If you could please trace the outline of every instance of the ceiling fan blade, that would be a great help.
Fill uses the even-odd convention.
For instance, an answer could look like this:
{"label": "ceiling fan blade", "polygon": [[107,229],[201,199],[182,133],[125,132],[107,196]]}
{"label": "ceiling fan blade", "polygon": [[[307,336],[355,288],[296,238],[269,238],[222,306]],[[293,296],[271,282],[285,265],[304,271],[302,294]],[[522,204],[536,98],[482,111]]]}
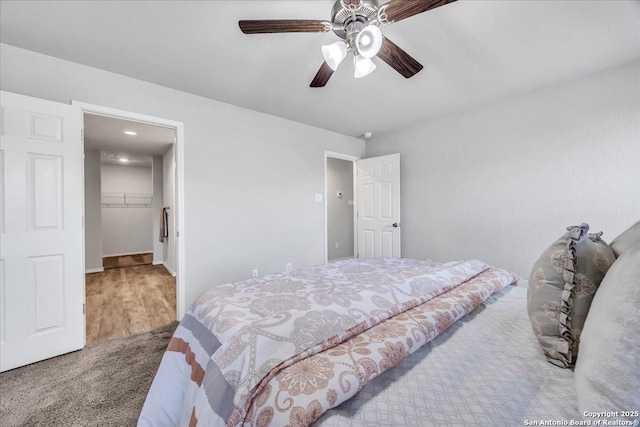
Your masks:
{"label": "ceiling fan blade", "polygon": [[276,33],[309,32],[327,32],[331,30],[331,23],[327,21],[317,20],[239,20],[239,26],[243,33],[248,34]]}
{"label": "ceiling fan blade", "polygon": [[323,63],[310,85],[310,87],[324,87],[332,75],[334,71],[330,68],[326,62]]}
{"label": "ceiling fan blade", "polygon": [[385,6],[384,13],[386,15],[386,19],[388,23],[396,22],[427,11],[456,1],[457,0],[392,0]]}
{"label": "ceiling fan blade", "polygon": [[380,50],[377,55],[381,59],[401,74],[406,78],[410,78],[411,77],[423,69],[423,66],[407,53],[388,39],[384,37]]}

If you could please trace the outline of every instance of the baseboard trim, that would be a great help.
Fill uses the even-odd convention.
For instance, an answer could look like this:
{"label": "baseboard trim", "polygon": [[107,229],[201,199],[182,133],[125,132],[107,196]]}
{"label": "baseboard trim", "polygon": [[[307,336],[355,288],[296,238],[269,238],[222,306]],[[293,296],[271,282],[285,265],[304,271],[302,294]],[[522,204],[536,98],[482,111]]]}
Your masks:
{"label": "baseboard trim", "polygon": [[340,258],[336,259],[333,259],[328,261],[329,263],[341,261],[345,260],[352,259],[355,257],[353,256],[349,256],[347,257]]}
{"label": "baseboard trim", "polygon": [[85,274],[95,273],[104,272],[104,268],[102,267],[98,268],[87,269],[85,270]]}
{"label": "baseboard trim", "polygon": [[152,261],[152,265],[160,265],[164,264],[164,261],[154,261],[156,260]]}
{"label": "baseboard trim", "polygon": [[174,276],[175,278],[176,274],[164,261],[162,264],[165,269],[173,276]]}
{"label": "baseboard trim", "polygon": [[123,253],[115,254],[103,255],[102,258],[113,257],[119,256],[138,255],[142,255],[151,254],[154,252],[152,251],[137,251],[139,252],[135,252]]}

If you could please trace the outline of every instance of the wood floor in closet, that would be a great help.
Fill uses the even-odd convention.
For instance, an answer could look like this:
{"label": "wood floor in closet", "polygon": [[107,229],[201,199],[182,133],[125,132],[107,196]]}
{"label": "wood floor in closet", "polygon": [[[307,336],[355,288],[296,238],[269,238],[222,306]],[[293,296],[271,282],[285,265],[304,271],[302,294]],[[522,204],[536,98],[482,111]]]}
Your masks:
{"label": "wood floor in closet", "polygon": [[86,319],[87,345],[111,339],[132,335],[150,330],[162,325],[168,324],[176,320],[176,285],[175,278],[161,265],[143,265],[139,266],[107,269],[103,272],[86,274]]}

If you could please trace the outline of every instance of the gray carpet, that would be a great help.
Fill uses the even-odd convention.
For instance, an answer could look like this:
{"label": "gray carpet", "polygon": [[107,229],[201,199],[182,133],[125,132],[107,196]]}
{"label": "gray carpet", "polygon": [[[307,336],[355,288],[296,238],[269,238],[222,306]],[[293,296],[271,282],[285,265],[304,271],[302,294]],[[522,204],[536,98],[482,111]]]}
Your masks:
{"label": "gray carpet", "polygon": [[3,427],[14,426],[135,426],[145,398],[168,342],[177,326],[176,322],[145,333],[95,344],[79,351],[16,369],[0,374],[0,423]]}

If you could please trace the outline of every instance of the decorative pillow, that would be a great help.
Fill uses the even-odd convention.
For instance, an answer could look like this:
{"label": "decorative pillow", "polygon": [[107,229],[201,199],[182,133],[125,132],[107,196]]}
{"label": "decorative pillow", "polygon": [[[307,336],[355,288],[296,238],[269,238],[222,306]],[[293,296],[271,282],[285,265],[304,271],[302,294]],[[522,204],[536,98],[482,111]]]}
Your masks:
{"label": "decorative pillow", "polygon": [[[575,379],[578,408],[581,414],[585,411],[618,411],[618,418],[636,420],[640,405],[640,241],[623,253],[615,262],[605,277],[593,301],[583,329],[580,352],[575,369]],[[635,414],[621,414],[624,410],[635,411]]]}
{"label": "decorative pillow", "polygon": [[588,234],[589,226],[584,223],[580,226],[568,227],[568,232],[545,250],[533,267],[528,286],[528,313],[535,334],[542,347],[548,361],[556,365],[567,368],[575,363],[582,328],[596,290],[610,266],[616,259],[610,247],[600,238],[602,233]]}
{"label": "decorative pillow", "polygon": [[637,242],[640,242],[640,221],[638,221],[628,229],[615,238],[611,243],[610,246],[614,253],[616,257],[618,257]]}

